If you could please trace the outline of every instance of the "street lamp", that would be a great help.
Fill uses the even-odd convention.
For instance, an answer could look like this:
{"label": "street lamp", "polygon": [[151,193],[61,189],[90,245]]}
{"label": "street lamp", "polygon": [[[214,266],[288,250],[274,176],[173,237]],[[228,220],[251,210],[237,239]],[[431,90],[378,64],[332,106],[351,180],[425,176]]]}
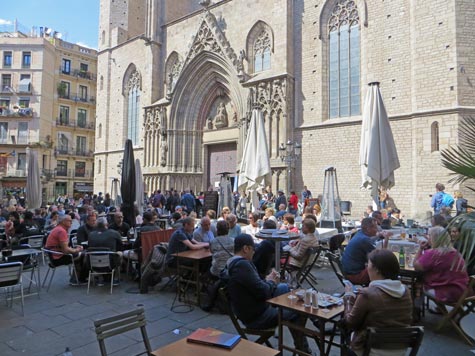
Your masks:
{"label": "street lamp", "polygon": [[291,172],[295,162],[300,158],[301,152],[301,146],[299,143],[295,143],[288,139],[287,144],[281,143],[279,149],[280,153],[279,154],[282,161],[286,163],[287,169],[287,194],[290,194],[291,184],[290,185],[291,179],[290,181]]}

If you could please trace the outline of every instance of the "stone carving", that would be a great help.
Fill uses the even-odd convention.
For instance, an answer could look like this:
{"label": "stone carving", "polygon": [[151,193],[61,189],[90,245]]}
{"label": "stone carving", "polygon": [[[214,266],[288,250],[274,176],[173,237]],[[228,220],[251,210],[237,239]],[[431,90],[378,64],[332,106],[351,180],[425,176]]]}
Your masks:
{"label": "stone carving", "polygon": [[287,103],[287,82],[285,78],[282,78],[258,83],[255,88],[256,96],[256,102],[261,108],[265,112],[270,113],[274,110],[276,112],[280,110],[286,113]]}
{"label": "stone carving", "polygon": [[137,87],[139,90],[141,87],[141,77],[140,73],[136,70],[134,70],[131,74],[127,82],[126,87],[126,92],[128,92],[134,88]]}
{"label": "stone carving", "polygon": [[214,124],[216,128],[219,128],[228,127],[228,116],[226,108],[224,102],[221,101],[218,106],[216,112],[216,114],[214,120]]}
{"label": "stone carving", "polygon": [[338,31],[341,25],[348,25],[352,26],[359,23],[359,17],[358,10],[356,4],[354,0],[340,0],[335,6],[333,12],[329,21],[329,32]]}
{"label": "stone carving", "polygon": [[160,143],[160,165],[163,167],[167,166],[166,165],[167,155],[168,147],[166,135],[162,133]]}
{"label": "stone carving", "polygon": [[207,129],[209,130],[213,130],[214,126],[213,125],[213,119],[212,117],[208,117],[207,120]]}

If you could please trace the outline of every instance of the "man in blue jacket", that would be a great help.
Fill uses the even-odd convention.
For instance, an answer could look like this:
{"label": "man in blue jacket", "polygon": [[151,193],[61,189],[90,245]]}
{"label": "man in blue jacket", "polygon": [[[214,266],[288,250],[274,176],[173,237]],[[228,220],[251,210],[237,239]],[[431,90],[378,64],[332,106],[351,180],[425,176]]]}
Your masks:
{"label": "man in blue jacket", "polygon": [[[238,318],[244,323],[246,327],[254,329],[266,329],[278,326],[278,309],[265,302],[270,298],[290,292],[287,284],[283,283],[279,283],[279,275],[274,269],[263,281],[260,277],[255,266],[251,261],[255,250],[254,242],[252,236],[247,234],[241,234],[234,239],[234,248],[235,256],[230,258],[227,263],[228,281],[228,290],[232,308]],[[291,329],[295,347],[300,350],[311,353],[306,339],[302,333]],[[294,313],[288,310],[284,310],[283,315],[283,320],[292,321],[303,326],[305,322],[305,318],[301,317]]]}

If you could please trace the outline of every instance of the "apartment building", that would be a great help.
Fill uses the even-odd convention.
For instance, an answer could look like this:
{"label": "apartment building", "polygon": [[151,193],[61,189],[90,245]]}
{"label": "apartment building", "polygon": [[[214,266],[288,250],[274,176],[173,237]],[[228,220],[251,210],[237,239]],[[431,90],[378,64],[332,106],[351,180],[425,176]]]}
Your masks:
{"label": "apartment building", "polygon": [[27,160],[27,149],[36,151],[42,173],[43,202],[51,201],[60,194],[72,195],[92,192],[95,106],[97,51],[61,40],[42,31],[27,33],[16,31],[0,32],[0,81],[0,185],[3,195],[10,193],[23,193],[26,184]]}

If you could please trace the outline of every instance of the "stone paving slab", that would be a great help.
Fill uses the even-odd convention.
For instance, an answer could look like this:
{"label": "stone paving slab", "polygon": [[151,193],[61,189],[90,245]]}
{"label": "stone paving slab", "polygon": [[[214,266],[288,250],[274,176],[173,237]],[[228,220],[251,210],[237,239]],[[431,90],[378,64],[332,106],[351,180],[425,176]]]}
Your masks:
{"label": "stone paving slab", "polygon": [[[85,294],[87,286],[68,286],[67,269],[58,269],[49,292],[42,288],[40,298],[31,295],[25,299],[25,317],[21,317],[19,300],[15,300],[13,309],[7,308],[4,304],[0,304],[0,356],[47,356],[62,355],[66,347],[70,348],[74,356],[100,356],[99,349],[94,330],[93,321],[133,309],[141,305],[145,310],[147,321],[147,330],[152,347],[156,349],[185,337],[190,333],[200,327],[213,327],[229,332],[235,332],[228,316],[215,313],[207,313],[196,307],[190,313],[176,313],[170,310],[175,298],[174,288],[168,288],[164,291],[152,290],[147,294],[127,293],[132,288],[137,287],[136,283],[124,281],[110,293],[107,284],[103,287],[92,287],[89,295]],[[475,348],[465,344],[453,330],[447,329],[438,335],[432,331],[440,317],[427,313],[422,323],[425,328],[424,340],[419,354],[444,356],[473,355],[471,350]],[[119,356],[127,356],[136,354],[143,350],[140,332],[135,331],[106,340],[108,355]],[[320,290],[328,293],[341,292],[342,286],[328,267],[314,270],[318,276]],[[475,335],[475,316],[471,315],[465,322]],[[331,355],[339,355],[339,349],[333,347]],[[285,340],[291,340],[289,332],[285,330]],[[310,340],[310,346],[316,351],[315,341]],[[277,339],[270,340],[277,347]],[[47,269],[42,266],[42,276]],[[179,334],[175,334],[173,330],[179,330]]]}

